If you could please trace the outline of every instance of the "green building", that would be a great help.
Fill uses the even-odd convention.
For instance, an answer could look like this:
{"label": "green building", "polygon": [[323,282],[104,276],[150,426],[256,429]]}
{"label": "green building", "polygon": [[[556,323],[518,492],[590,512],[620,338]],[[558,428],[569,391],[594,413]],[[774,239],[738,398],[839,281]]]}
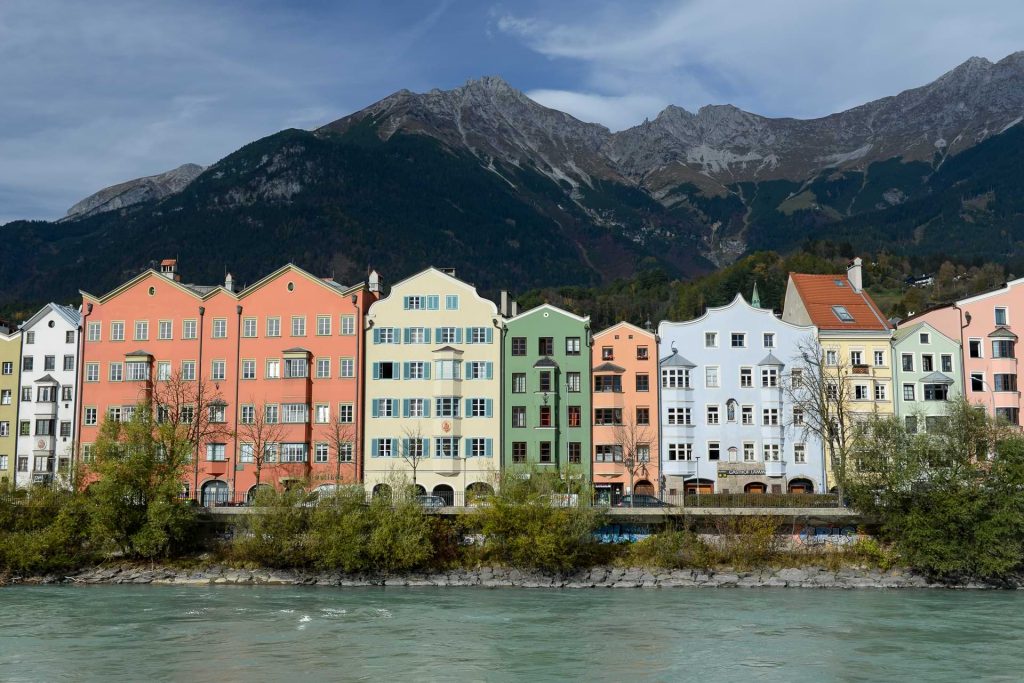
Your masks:
{"label": "green building", "polygon": [[963,375],[961,349],[960,345],[927,323],[922,322],[899,328],[894,334],[892,342],[895,373],[895,392],[897,414],[905,423],[909,431],[915,432],[930,429],[930,424],[946,416],[950,400],[963,395]]}
{"label": "green building", "polygon": [[580,317],[550,305],[545,304],[506,320],[503,353],[503,467],[506,471],[525,470],[550,470],[562,476],[580,477],[581,490],[588,490],[591,479],[591,420],[590,317]]}

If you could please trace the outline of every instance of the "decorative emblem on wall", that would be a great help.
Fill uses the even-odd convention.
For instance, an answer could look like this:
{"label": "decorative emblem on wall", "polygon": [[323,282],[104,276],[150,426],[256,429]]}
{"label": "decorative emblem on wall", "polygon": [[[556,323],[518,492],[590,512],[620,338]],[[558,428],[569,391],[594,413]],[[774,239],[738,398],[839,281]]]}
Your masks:
{"label": "decorative emblem on wall", "polygon": [[41,449],[45,448],[47,442],[43,439],[39,439],[37,443],[37,448]]}
{"label": "decorative emblem on wall", "polygon": [[442,423],[442,428],[443,432],[447,433],[451,431],[451,423],[447,420]]}

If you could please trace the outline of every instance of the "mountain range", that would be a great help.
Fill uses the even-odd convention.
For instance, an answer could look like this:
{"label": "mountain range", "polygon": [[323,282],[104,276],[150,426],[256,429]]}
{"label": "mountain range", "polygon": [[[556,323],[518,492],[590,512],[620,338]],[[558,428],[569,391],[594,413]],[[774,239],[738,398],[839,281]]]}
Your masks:
{"label": "mountain range", "polygon": [[856,249],[1004,260],[1018,256],[1024,245],[1024,81],[1024,51],[994,62],[974,57],[927,85],[818,119],[767,118],[726,105],[701,107],[695,114],[671,105],[653,119],[618,133],[542,106],[498,77],[485,77],[451,90],[416,93],[404,90],[313,131],[287,130],[253,142],[205,169],[195,165],[107,188],[75,205],[59,223],[17,221],[3,226],[6,248],[0,252],[0,302],[69,298],[77,287],[103,292],[155,259],[177,254],[185,272],[200,281],[219,281],[229,269],[238,281],[251,281],[287,259],[340,280],[360,279],[373,266],[394,280],[430,264],[451,266],[486,290],[604,282],[655,267],[677,277],[697,276],[755,249],[790,250],[810,238],[849,241]]}

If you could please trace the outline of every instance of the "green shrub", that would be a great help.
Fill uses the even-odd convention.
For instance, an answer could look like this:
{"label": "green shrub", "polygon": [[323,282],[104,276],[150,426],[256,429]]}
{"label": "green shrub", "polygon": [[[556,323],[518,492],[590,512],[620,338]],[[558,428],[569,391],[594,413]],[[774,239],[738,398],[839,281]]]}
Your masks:
{"label": "green shrub", "polygon": [[778,558],[782,549],[782,539],[778,534],[781,522],[780,518],[770,515],[744,515],[724,518],[717,521],[718,541],[719,545],[718,550],[722,561],[738,569],[747,569],[766,566]]}
{"label": "green shrub", "polygon": [[261,487],[256,494],[253,507],[248,514],[241,516],[231,548],[232,559],[269,567],[304,567],[310,563],[306,536],[309,525],[309,508],[305,506],[310,496],[301,489],[278,491],[268,487]]}
{"label": "green shrub", "polygon": [[667,530],[630,545],[624,559],[631,566],[639,566],[675,569],[690,568],[708,568],[717,564],[718,558],[714,550],[696,534],[690,531]]}

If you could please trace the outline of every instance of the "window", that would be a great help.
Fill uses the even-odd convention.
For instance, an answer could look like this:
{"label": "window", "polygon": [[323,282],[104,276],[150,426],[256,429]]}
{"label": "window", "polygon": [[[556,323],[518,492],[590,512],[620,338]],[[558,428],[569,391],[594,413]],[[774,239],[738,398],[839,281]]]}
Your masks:
{"label": "window", "polygon": [[731,333],[730,343],[732,348],[745,348],[746,344],[746,333],[735,333]]}
{"label": "window", "polygon": [[663,388],[691,389],[690,378],[690,373],[688,369],[678,368],[666,368],[661,371]]}
{"label": "window", "polygon": [[222,339],[227,337],[227,320],[224,318],[214,318],[212,322],[211,334],[213,338]]}
{"label": "window", "polygon": [[434,457],[443,458],[459,458],[459,439],[455,437],[438,437],[434,439],[435,449]]}
{"label": "window", "polygon": [[980,339],[969,339],[969,357],[974,358],[982,358],[982,344]]}
{"label": "window", "polygon": [[566,354],[571,356],[580,355],[581,351],[581,341],[579,337],[566,337]]}
{"label": "window", "polygon": [[854,317],[849,312],[845,306],[837,305],[832,306],[832,310],[837,319],[845,323],[850,323],[854,322]]}
{"label": "window", "polygon": [[331,333],[331,316],[325,315],[317,315],[316,332],[317,336],[329,336]]}
{"label": "window", "polygon": [[548,392],[552,391],[552,375],[551,371],[545,371],[540,371],[538,377],[539,392]]}
{"label": "window", "polygon": [[182,320],[182,339],[197,339],[197,321],[194,319]]}
{"label": "window", "polygon": [[567,391],[571,393],[578,393],[581,389],[581,373],[577,372],[566,372],[566,379]]}
{"label": "window", "polygon": [[[19,424],[19,436],[31,436],[31,422],[27,420],[22,420]],[[119,416],[119,408],[118,411],[118,418]]]}
{"label": "window", "polygon": [[61,389],[61,400],[66,401],[71,401],[73,398],[73,387],[69,386],[63,386]]}
{"label": "window", "polygon": [[1013,341],[1008,339],[997,339],[992,341],[992,358],[1014,358],[1015,356],[1014,347],[1015,345]]}
{"label": "window", "polygon": [[110,339],[113,341],[124,341],[124,322],[111,322],[111,332]]}
{"label": "window", "polygon": [[708,442],[708,460],[714,460],[716,461],[720,459],[720,443],[716,441]]}
{"label": "window", "polygon": [[51,355],[45,355],[44,358],[44,370],[49,371],[55,371],[55,356]]}
{"label": "window", "polygon": [[692,425],[690,408],[677,408],[669,407],[667,410],[667,424],[672,425],[690,426]]}
{"label": "window", "polygon": [[984,391],[985,387],[984,374],[982,373],[971,373],[970,377],[971,383],[971,390],[977,392]]}
{"label": "window", "polygon": [[458,380],[461,376],[461,361],[453,360],[441,360],[435,362],[435,379]]}
{"label": "window", "polygon": [[331,367],[330,369],[331,362],[329,358],[318,358],[316,361],[316,378],[331,378]]}
{"label": "window", "polygon": [[75,366],[75,357],[72,355],[65,355],[63,358],[63,371],[73,371]]}
{"label": "window", "polygon": [[854,396],[855,400],[869,400],[869,394],[867,385],[859,384],[854,386]]}
{"label": "window", "polygon": [[511,389],[512,393],[526,393],[526,373],[512,373],[512,387]]}
{"label": "window", "polygon": [[[582,446],[581,442],[567,442],[567,450],[568,462],[571,464],[578,464],[582,462]],[[638,449],[642,447],[638,447]]]}
{"label": "window", "polygon": [[185,424],[191,424],[194,420],[194,406],[190,405],[183,405],[179,411],[179,417],[181,422]]}
{"label": "window", "polygon": [[266,337],[281,337],[281,321],[280,317],[268,317],[266,320]]}
{"label": "window", "polygon": [[742,446],[743,454],[743,462],[753,462],[756,457],[755,448],[755,444],[752,442],[744,442]]}
{"label": "window", "polygon": [[993,377],[993,391],[1000,392],[1013,392],[1017,391],[1017,376],[1014,374],[995,374]]}
{"label": "window", "polygon": [[752,388],[752,368],[744,367],[740,369],[740,388]]}
{"label": "window", "polygon": [[269,463],[277,462],[278,458],[279,445],[275,443],[267,443],[264,447],[264,462]]}
{"label": "window", "polygon": [[636,392],[649,392],[650,389],[649,376],[647,373],[638,373],[635,378]]}
{"label": "window", "polygon": [[594,378],[594,391],[600,393],[612,392],[617,393],[622,393],[622,378],[618,375],[596,375]]}
{"label": "window", "polygon": [[544,463],[552,463],[552,445],[550,441],[539,442],[539,462]]}
{"label": "window", "polygon": [[778,368],[775,367],[761,368],[761,379],[762,387],[767,387],[769,388],[778,387]]}
{"label": "window", "polygon": [[134,340],[139,341],[145,341],[149,339],[148,329],[149,331],[148,321],[135,321],[134,326]]}
{"label": "window", "polygon": [[859,350],[851,351],[851,365],[858,366],[863,365],[863,352]]}
{"label": "window", "polygon": [[281,377],[281,367],[279,359],[269,359],[266,361],[265,376],[266,379],[276,379]]}
{"label": "window", "polygon": [[256,377],[256,361],[252,359],[247,359],[242,361],[241,366],[241,380],[254,380]]}
{"label": "window", "polygon": [[211,380],[216,381],[223,381],[226,376],[226,362],[223,360],[213,360],[211,363]]}
{"label": "window", "polygon": [[35,331],[29,331],[25,333],[25,343],[30,345],[35,343]]}
{"label": "window", "polygon": [[291,321],[291,337],[302,337],[306,336],[306,318],[303,316],[292,316]]}
{"label": "window", "polygon": [[354,405],[350,403],[339,404],[338,423],[349,424],[354,423]]}
{"label": "window", "polygon": [[264,412],[265,414],[264,419],[267,424],[275,424],[279,423],[279,406],[276,404],[266,404],[264,407]]}
{"label": "window", "polygon": [[242,322],[242,337],[247,338],[255,338],[257,335],[257,319],[252,317],[244,318]]}
{"label": "window", "polygon": [[239,460],[240,463],[252,463],[255,461],[253,444],[249,443],[240,443]]}
{"label": "window", "polygon": [[149,362],[132,361],[125,364],[128,381],[148,381],[150,372]]}
{"label": "window", "polygon": [[538,426],[546,428],[553,426],[552,419],[552,413],[551,406],[544,405],[539,407],[539,417]]}
{"label": "window", "polygon": [[595,448],[595,462],[622,462],[623,458],[623,449],[621,445],[597,445]]}
{"label": "window", "polygon": [[512,428],[526,428],[526,406],[512,406]]}
{"label": "window", "polygon": [[[37,390],[37,402],[46,403],[51,403],[56,401],[57,391],[55,386],[44,385],[46,386],[39,386]],[[31,391],[30,387],[28,391]]]}
{"label": "window", "polygon": [[922,354],[921,358],[922,362],[922,372],[934,372],[934,356],[930,354]]}
{"label": "window", "polygon": [[720,424],[719,406],[715,405],[706,407],[706,421],[708,425],[716,425]]}
{"label": "window", "polygon": [[351,315],[343,315],[340,319],[341,336],[350,336],[355,334],[355,316]]}
{"label": "window", "polygon": [[[461,344],[461,340],[462,328],[450,327],[442,327],[437,329],[437,342],[443,344]],[[525,346],[524,349],[524,353],[520,355],[525,355]]]}
{"label": "window", "polygon": [[925,384],[923,387],[923,395],[925,401],[944,401],[948,400],[948,386],[944,384]]}
{"label": "window", "polygon": [[554,337],[540,337],[538,340],[538,355],[545,356],[549,356],[553,355],[554,343]]}
{"label": "window", "polygon": [[943,354],[940,358],[942,372],[953,372],[953,364],[952,355],[948,354]]}
{"label": "window", "polygon": [[754,421],[753,416],[753,406],[747,405],[741,407],[741,424],[745,426],[749,426],[753,425]]}
{"label": "window", "polygon": [[[350,378],[354,377],[354,359],[350,357],[339,358],[340,372],[340,376],[343,378]],[[421,362],[419,365],[422,371],[423,364]]]}
{"label": "window", "polygon": [[210,423],[226,423],[226,404],[218,402],[211,404],[208,408],[208,418]]}
{"label": "window", "polygon": [[572,428],[577,428],[581,426],[582,422],[582,407],[578,405],[568,405],[567,410],[568,426]]}
{"label": "window", "polygon": [[622,408],[596,408],[594,424],[599,426],[606,425],[622,425]]}
{"label": "window", "polygon": [[306,443],[281,443],[281,463],[303,463],[308,461],[308,450]]}
{"label": "window", "polygon": [[328,461],[329,453],[328,444],[324,443],[316,443],[314,449],[314,463],[327,463]]}
{"label": "window", "polygon": [[240,420],[241,424],[253,424],[255,421],[255,406],[250,404],[241,405]]}
{"label": "window", "polygon": [[610,346],[606,346],[601,348],[601,357],[603,361],[609,361],[614,360],[614,348]]}
{"label": "window", "polygon": [[1015,408],[997,407],[995,410],[996,418],[1014,425],[1019,424],[1019,409]]}
{"label": "window", "polygon": [[806,464],[806,445],[802,443],[794,443],[794,463],[801,464]]}
{"label": "window", "polygon": [[885,355],[884,351],[878,350],[874,350],[874,364],[877,368],[885,365]]}
{"label": "window", "polygon": [[466,363],[466,379],[473,380],[490,379],[492,375],[492,367],[490,362],[484,361],[470,361]]}
{"label": "window", "polygon": [[346,463],[353,462],[354,456],[354,444],[351,442],[342,442],[336,446],[338,453],[338,460]]}
{"label": "window", "polygon": [[525,337],[513,337],[511,341],[511,356],[526,356],[527,340]]}
{"label": "window", "polygon": [[1004,307],[996,307],[994,310],[994,315],[995,325],[999,326],[1003,326],[1007,325],[1007,309]]}
{"label": "window", "polygon": [[913,354],[908,353],[904,353],[901,356],[902,371],[907,372],[913,372],[914,370]]}
{"label": "window", "polygon": [[525,463],[527,459],[527,442],[512,442],[512,462],[516,464]]}
{"label": "window", "polygon": [[445,300],[445,306],[446,310],[458,310],[459,306],[459,295],[446,295]]}
{"label": "window", "polygon": [[100,322],[89,322],[87,326],[87,340],[90,342],[97,342],[101,340],[101,328],[102,326]]}
{"label": "window", "polygon": [[647,346],[638,346],[636,350],[636,356],[637,360],[649,360],[649,350]]}
{"label": "window", "polygon": [[86,363],[85,372],[85,381],[90,382],[95,382],[99,381],[100,363],[90,362]]}
{"label": "window", "polygon": [[32,402],[32,386],[21,387],[21,401],[26,402]]}
{"label": "window", "polygon": [[469,401],[469,409],[467,417],[490,417],[491,411],[490,399],[480,398],[472,398],[467,400]]}
{"label": "window", "polygon": [[903,384],[903,401],[915,401],[915,384]]}
{"label": "window", "polygon": [[879,383],[874,385],[874,401],[887,401],[887,385]]}
{"label": "window", "polygon": [[705,384],[706,388],[717,388],[719,385],[719,379],[718,374],[719,368],[716,366],[709,366],[705,368]]}
{"label": "window", "polygon": [[226,444],[220,443],[211,443],[206,445],[206,459],[209,461],[226,461]]}
{"label": "window", "polygon": [[765,426],[779,426],[779,410],[776,408],[764,408],[762,411],[762,424]]}
{"label": "window", "polygon": [[314,409],[314,421],[319,424],[327,424],[330,420],[330,415],[329,404],[317,404]]}
{"label": "window", "polygon": [[123,381],[123,363],[110,363],[108,367],[108,380],[112,382],[118,382]]}
{"label": "window", "polygon": [[780,461],[780,444],[763,444],[762,449],[763,458],[765,462],[776,462]]}
{"label": "window", "polygon": [[650,425],[650,409],[647,407],[637,407],[635,420],[637,426],[646,426]]}
{"label": "window", "polygon": [[97,409],[94,407],[85,407],[84,412],[83,421],[85,425],[92,426],[97,424]]}
{"label": "window", "polygon": [[3,370],[0,370],[0,374],[7,375],[13,375],[13,362],[9,361],[4,361],[0,367]]}
{"label": "window", "polygon": [[12,390],[8,389],[3,389],[5,390],[0,391],[0,405],[12,405]]}
{"label": "window", "polygon": [[670,443],[668,446],[668,461],[688,461],[692,460],[692,444],[686,443]]}
{"label": "window", "polygon": [[308,362],[306,358],[286,358],[284,361],[284,378],[304,378],[308,377]]}
{"label": "window", "polygon": [[459,401],[458,397],[435,397],[435,413],[436,417],[459,418]]}
{"label": "window", "polygon": [[308,423],[308,406],[304,403],[285,403],[281,405],[282,421],[285,423],[293,424]]}
{"label": "window", "polygon": [[793,426],[804,426],[804,413],[803,409],[799,408],[793,408]]}

